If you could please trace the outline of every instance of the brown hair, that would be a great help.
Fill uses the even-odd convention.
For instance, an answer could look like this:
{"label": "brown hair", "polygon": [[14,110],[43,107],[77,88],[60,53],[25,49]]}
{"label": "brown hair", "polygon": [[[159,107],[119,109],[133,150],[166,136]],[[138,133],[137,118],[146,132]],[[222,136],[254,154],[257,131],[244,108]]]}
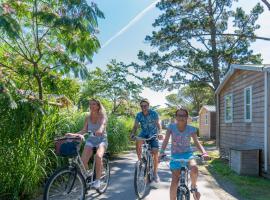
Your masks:
{"label": "brown hair", "polygon": [[175,114],[176,116],[179,111],[183,111],[186,112],[188,118],[189,114],[189,113],[187,109],[185,108],[180,108],[176,110]]}
{"label": "brown hair", "polygon": [[140,105],[144,102],[148,104],[149,106],[150,104],[149,100],[145,98],[146,99],[142,99],[140,102]]}

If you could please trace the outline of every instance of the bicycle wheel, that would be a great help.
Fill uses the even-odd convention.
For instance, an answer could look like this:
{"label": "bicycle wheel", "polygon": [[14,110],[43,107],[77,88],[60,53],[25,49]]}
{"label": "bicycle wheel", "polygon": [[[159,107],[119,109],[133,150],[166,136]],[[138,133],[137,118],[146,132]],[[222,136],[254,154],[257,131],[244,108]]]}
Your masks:
{"label": "bicycle wheel", "polygon": [[190,200],[190,197],[188,188],[184,187],[182,187],[182,186],[178,188],[177,191],[177,200]]}
{"label": "bicycle wheel", "polygon": [[147,182],[148,182],[147,169],[146,161],[141,161],[143,162],[137,161],[135,168],[134,180],[134,184],[135,192],[138,198],[141,199],[143,198],[146,192]]}
{"label": "bicycle wheel", "polygon": [[105,158],[104,156],[103,161],[103,167],[101,176],[100,181],[101,181],[101,185],[99,189],[97,189],[97,192],[100,194],[104,193],[107,189],[109,183],[110,175],[110,169],[109,162],[108,158]]}
{"label": "bicycle wheel", "polygon": [[152,155],[148,155],[149,157],[148,156],[148,161],[149,165],[148,166],[148,183],[151,183],[152,182],[154,178],[154,173],[153,172],[154,168],[153,170],[154,165]]}
{"label": "bicycle wheel", "polygon": [[49,179],[46,184],[43,199],[46,200],[84,200],[85,198],[86,188],[85,181],[81,173],[68,167],[63,167],[56,171]]}

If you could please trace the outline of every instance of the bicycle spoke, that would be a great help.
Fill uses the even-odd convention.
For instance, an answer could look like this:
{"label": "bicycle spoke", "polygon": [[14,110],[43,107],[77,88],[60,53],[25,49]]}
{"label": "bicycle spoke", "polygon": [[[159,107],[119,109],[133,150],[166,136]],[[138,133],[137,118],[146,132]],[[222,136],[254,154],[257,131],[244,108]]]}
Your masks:
{"label": "bicycle spoke", "polygon": [[83,181],[81,177],[77,175],[74,178],[74,173],[70,171],[60,171],[59,174],[55,175],[54,179],[52,179],[48,188],[47,194],[48,200],[60,200],[64,199],[71,200],[77,199],[78,200],[82,199],[84,195],[84,186],[82,181]]}

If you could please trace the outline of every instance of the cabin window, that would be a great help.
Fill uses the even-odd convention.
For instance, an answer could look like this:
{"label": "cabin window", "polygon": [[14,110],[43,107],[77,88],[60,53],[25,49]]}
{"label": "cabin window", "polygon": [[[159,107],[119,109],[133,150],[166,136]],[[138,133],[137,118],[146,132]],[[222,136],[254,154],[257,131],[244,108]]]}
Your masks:
{"label": "cabin window", "polygon": [[251,122],[252,120],[252,87],[248,87],[244,89],[244,116],[245,122]]}
{"label": "cabin window", "polygon": [[225,97],[225,123],[232,123],[233,119],[233,95],[231,94],[227,95]]}
{"label": "cabin window", "polygon": [[205,125],[208,125],[208,114],[205,114]]}

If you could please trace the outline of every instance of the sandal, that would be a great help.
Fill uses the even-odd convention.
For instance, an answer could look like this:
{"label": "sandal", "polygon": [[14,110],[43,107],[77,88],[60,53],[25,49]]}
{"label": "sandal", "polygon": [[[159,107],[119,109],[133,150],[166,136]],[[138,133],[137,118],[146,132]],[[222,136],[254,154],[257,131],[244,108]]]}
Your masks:
{"label": "sandal", "polygon": [[200,194],[198,191],[199,190],[195,187],[196,188],[191,188],[190,192],[192,193],[195,200],[199,200],[201,195]]}

